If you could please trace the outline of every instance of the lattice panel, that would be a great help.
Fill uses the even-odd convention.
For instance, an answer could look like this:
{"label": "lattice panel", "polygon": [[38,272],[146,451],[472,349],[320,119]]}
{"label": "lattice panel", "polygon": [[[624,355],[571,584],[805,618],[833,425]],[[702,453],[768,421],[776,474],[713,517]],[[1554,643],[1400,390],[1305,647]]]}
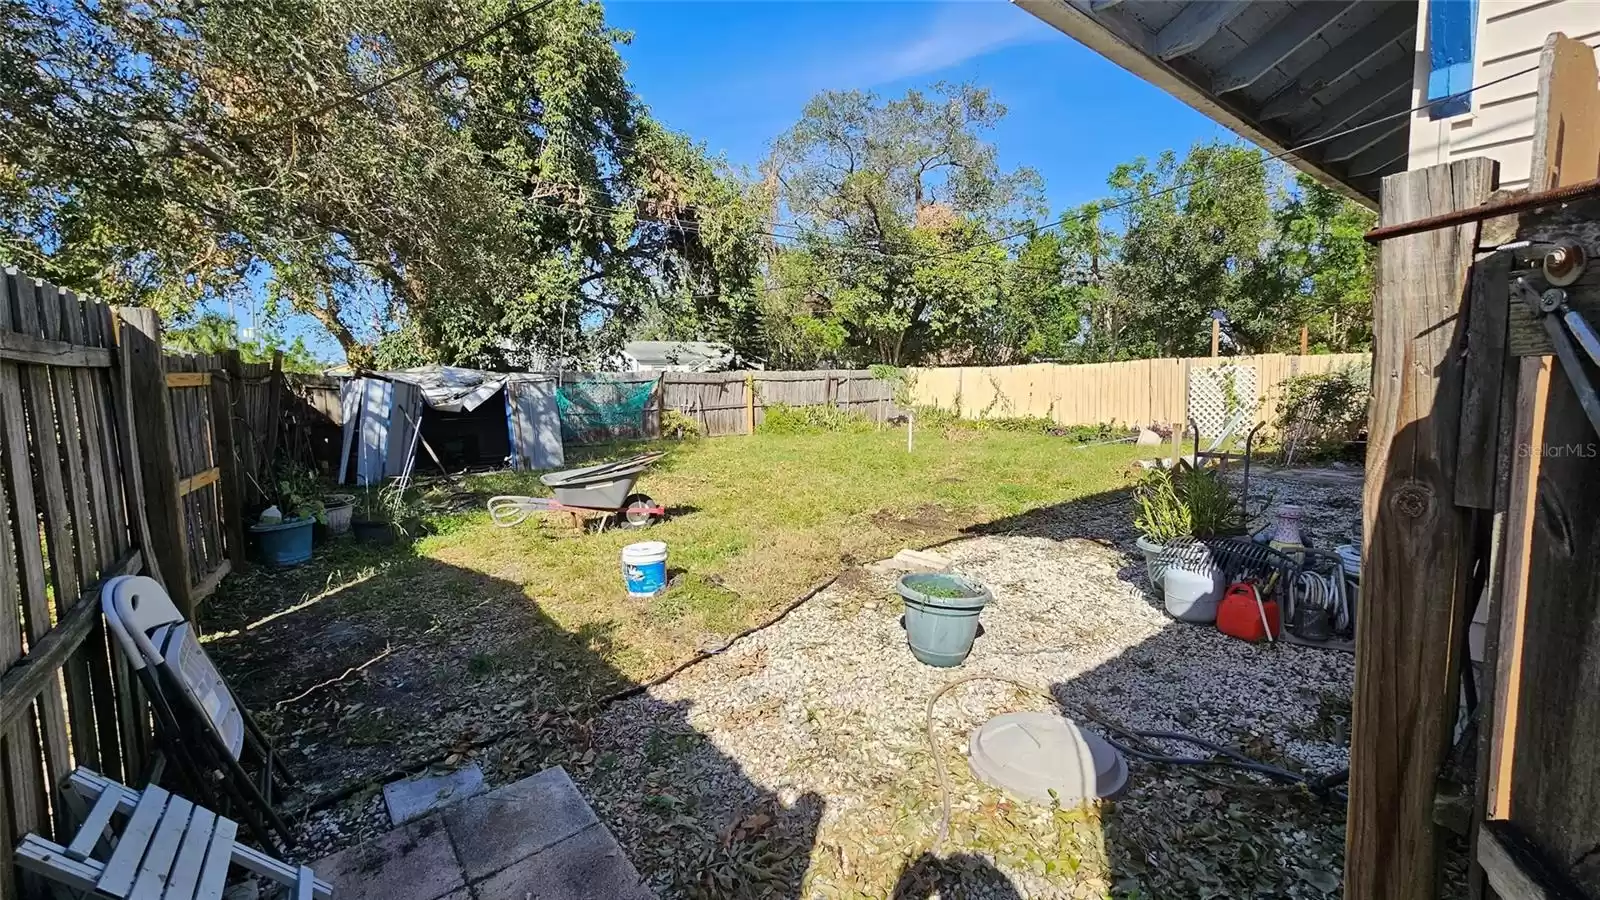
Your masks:
{"label": "lattice panel", "polygon": [[1201,435],[1218,436],[1225,431],[1230,420],[1241,410],[1245,411],[1245,431],[1252,424],[1259,404],[1257,374],[1254,366],[1225,364],[1217,366],[1191,369],[1187,387],[1187,412],[1189,420],[1197,425]]}

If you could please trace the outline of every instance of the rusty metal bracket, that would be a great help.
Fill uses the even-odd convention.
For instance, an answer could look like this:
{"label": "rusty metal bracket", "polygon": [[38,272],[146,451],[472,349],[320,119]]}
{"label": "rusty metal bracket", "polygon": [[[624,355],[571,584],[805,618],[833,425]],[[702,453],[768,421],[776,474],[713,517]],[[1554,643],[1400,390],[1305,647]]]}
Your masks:
{"label": "rusty metal bracket", "polygon": [[1368,243],[1378,243],[1391,238],[1482,221],[1490,218],[1535,210],[1543,207],[1557,205],[1600,193],[1600,178],[1540,192],[1518,195],[1473,207],[1402,223],[1374,228],[1365,233],[1364,238]]}

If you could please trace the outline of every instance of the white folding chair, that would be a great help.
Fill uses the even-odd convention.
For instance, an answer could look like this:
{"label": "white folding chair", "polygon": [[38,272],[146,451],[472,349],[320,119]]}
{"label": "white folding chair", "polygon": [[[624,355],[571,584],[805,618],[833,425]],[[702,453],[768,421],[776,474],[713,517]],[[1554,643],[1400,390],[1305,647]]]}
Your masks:
{"label": "white folding chair", "polygon": [[221,676],[195,637],[192,625],[183,617],[159,583],[146,576],[120,576],[107,584],[102,594],[102,605],[112,632],[130,658],[142,657],[148,665],[165,666],[176,676],[176,681],[206,714],[206,721],[235,759],[239,758],[244,743],[245,731],[242,712]]}
{"label": "white folding chair", "polygon": [[231,866],[237,866],[285,887],[284,896],[298,900],[331,900],[332,888],[305,866],[292,866],[237,841],[238,823],[152,784],[141,793],[81,767],[62,786],[64,795],[80,813],[80,827],[65,847],[35,833],[26,834],[16,849],[16,865],[54,883],[90,896],[120,900],[220,900]]}
{"label": "white folding chair", "polygon": [[[291,831],[273,809],[273,776],[291,780],[269,741],[234,695],[197,640],[191,623],[184,619],[160,584],[146,576],[122,576],[108,580],[102,591],[101,602],[109,630],[150,695],[157,725],[157,737],[188,778],[189,786],[205,801],[218,805],[226,814],[236,811],[266,847],[293,844]],[[260,765],[260,781],[253,779],[241,766],[247,751]]]}

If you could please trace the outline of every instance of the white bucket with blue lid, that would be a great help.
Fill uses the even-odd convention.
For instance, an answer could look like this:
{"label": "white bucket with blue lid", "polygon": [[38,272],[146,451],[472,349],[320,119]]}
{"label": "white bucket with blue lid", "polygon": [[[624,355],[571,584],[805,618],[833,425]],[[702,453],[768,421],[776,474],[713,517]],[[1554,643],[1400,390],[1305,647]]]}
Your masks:
{"label": "white bucket with blue lid", "polygon": [[660,593],[666,587],[666,575],[667,545],[660,541],[646,541],[628,545],[623,548],[621,556],[622,569],[628,594],[633,599],[649,599]]}

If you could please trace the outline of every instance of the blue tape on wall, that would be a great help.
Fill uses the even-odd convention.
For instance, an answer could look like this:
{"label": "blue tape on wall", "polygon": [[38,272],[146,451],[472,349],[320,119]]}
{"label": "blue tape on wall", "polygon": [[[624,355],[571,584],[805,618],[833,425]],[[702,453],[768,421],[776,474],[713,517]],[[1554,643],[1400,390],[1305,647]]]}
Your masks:
{"label": "blue tape on wall", "polygon": [[1460,96],[1472,88],[1478,0],[1432,0],[1429,5],[1428,22],[1428,40],[1430,63],[1427,98],[1432,104],[1429,109],[1430,120],[1463,114],[1472,110],[1471,95]]}

